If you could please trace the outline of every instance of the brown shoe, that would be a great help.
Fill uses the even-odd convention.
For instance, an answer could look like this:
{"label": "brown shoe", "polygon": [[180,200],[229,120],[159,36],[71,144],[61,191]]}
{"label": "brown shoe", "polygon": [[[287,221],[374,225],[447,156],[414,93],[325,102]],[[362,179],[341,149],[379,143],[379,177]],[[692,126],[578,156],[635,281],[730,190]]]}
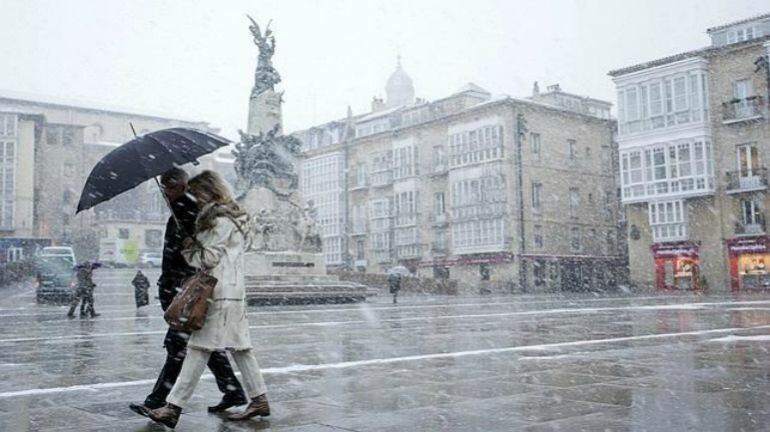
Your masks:
{"label": "brown shoe", "polygon": [[258,416],[265,417],[270,415],[270,409],[266,395],[265,393],[253,399],[243,412],[229,415],[227,418],[232,421],[237,421],[246,420]]}
{"label": "brown shoe", "polygon": [[164,425],[172,429],[174,429],[179,419],[182,409],[183,408],[168,403],[167,405],[153,410],[148,410],[148,417],[156,422]]}

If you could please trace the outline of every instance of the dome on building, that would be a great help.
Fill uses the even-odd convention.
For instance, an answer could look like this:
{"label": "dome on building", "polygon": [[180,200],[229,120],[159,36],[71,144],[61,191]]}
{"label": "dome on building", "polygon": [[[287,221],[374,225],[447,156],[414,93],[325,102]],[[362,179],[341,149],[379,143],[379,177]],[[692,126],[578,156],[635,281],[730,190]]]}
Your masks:
{"label": "dome on building", "polygon": [[399,56],[397,68],[388,79],[386,85],[386,103],[388,107],[393,107],[411,104],[414,102],[415,93],[412,80],[407,73],[403,70]]}

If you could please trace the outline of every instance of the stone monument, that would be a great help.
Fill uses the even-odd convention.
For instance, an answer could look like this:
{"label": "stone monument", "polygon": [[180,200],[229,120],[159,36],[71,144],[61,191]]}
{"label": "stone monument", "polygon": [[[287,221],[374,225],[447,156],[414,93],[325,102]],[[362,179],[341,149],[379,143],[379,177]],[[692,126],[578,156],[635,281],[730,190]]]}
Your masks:
{"label": "stone monument", "polygon": [[282,93],[275,92],[275,85],[282,81],[279,74],[272,64],[272,57],[275,51],[275,40],[268,22],[263,35],[257,22],[249,16],[251,33],[259,52],[254,85],[250,95],[247,132],[239,131],[241,139],[233,153],[235,157],[234,167],[238,178],[235,188],[238,200],[251,216],[248,237],[248,247],[244,261],[247,299],[251,303],[273,304],[292,303],[361,301],[370,293],[365,286],[341,281],[335,276],[327,275],[320,234],[316,221],[316,210],[313,201],[303,202],[300,195],[297,165],[301,143],[296,137],[282,135]]}

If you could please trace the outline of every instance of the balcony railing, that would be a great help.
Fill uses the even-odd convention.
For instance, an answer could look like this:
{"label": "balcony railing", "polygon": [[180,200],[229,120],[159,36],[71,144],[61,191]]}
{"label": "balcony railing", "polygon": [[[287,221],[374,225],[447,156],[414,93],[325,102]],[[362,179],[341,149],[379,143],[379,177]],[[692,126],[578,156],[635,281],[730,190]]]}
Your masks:
{"label": "balcony railing", "polygon": [[735,227],[735,235],[760,235],[765,233],[766,225],[764,216],[760,215],[756,215],[753,221],[744,221],[736,222]]}
{"label": "balcony railing", "polygon": [[765,190],[767,188],[768,184],[767,168],[764,167],[754,170],[749,174],[745,172],[735,171],[727,172],[727,178],[726,193],[737,193],[741,192]]}
{"label": "balcony railing", "polygon": [[729,123],[760,118],[763,116],[764,108],[764,99],[760,96],[751,96],[746,98],[736,99],[722,103],[723,111],[723,122]]}

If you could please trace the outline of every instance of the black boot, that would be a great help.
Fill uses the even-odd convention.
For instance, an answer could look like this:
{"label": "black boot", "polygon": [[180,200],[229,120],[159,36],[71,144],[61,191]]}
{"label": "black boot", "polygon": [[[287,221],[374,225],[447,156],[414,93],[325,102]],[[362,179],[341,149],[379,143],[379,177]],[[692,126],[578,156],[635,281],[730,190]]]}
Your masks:
{"label": "black boot", "polygon": [[232,407],[244,405],[249,401],[241,396],[235,397],[231,397],[225,396],[217,405],[208,407],[208,413],[216,413],[224,411]]}

